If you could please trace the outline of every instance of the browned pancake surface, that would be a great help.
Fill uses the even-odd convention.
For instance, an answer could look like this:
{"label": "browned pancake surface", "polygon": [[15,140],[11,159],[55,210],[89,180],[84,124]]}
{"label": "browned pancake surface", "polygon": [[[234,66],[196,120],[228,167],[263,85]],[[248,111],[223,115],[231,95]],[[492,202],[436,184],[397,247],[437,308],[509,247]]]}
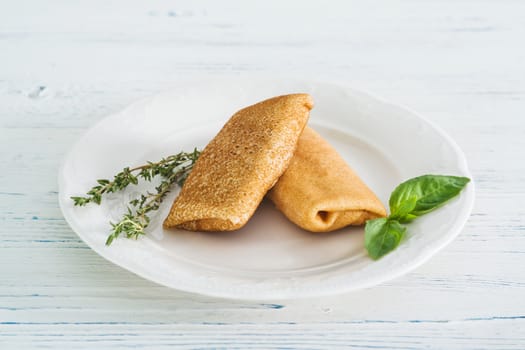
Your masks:
{"label": "browned pancake surface", "polygon": [[164,228],[177,227],[189,230],[212,231],[226,231],[238,229],[244,225],[252,215],[268,190],[272,187],[288,166],[296,148],[298,139],[307,122],[313,102],[309,94],[290,94],[269,99],[243,109],[234,114],[210,143],[204,149],[176,199],[164,224]]}

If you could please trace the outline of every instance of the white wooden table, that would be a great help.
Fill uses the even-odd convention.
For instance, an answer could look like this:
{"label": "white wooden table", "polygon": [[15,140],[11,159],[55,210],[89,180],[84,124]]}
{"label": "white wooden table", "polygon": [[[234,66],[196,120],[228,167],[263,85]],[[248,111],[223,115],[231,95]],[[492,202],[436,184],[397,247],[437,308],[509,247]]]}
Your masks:
{"label": "white wooden table", "polygon": [[[251,4],[232,1],[86,1],[6,1],[0,1],[0,349],[43,348],[81,349],[106,348],[274,348],[525,349],[525,1],[343,1],[295,2],[267,1]],[[185,293],[155,285],[109,263],[90,250],[65,223],[57,204],[57,169],[65,153],[90,125],[140,98],[174,87],[182,78],[249,74],[337,80],[416,110],[446,130],[465,151],[476,183],[477,199],[471,219],[457,240],[416,271],[380,286],[340,296],[296,301],[256,302],[222,300]]]}

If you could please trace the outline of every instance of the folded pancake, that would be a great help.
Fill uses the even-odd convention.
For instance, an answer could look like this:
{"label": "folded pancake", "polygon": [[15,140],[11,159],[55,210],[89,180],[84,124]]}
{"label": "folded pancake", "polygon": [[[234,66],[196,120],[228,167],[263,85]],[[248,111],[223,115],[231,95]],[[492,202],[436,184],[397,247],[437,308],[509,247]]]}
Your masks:
{"label": "folded pancake", "polygon": [[296,148],[298,140],[307,122],[310,110],[313,106],[312,98],[307,94],[292,94],[272,98],[243,109],[234,114],[210,143],[204,149],[173,204],[169,214],[163,223],[166,228],[176,227],[196,231],[228,231],[241,228],[248,221],[267,192],[272,187],[288,166]]}
{"label": "folded pancake", "polygon": [[269,193],[269,197],[287,218],[304,229],[315,232],[323,232],[332,231],[348,225],[362,225],[366,220],[386,216],[386,210],[378,198],[346,163],[333,147],[311,128],[306,127],[299,140],[297,148],[289,166]]}

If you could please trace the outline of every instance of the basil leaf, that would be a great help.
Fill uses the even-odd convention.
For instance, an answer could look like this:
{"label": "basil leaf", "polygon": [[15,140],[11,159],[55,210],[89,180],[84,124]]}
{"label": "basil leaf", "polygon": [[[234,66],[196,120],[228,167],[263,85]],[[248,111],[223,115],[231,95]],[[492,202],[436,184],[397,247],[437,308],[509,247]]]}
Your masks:
{"label": "basil leaf", "polygon": [[[431,211],[442,205],[447,201],[459,194],[460,192],[471,179],[464,177],[437,175],[423,175],[409,180],[399,185],[392,193],[389,201],[391,216],[397,218],[402,222],[408,221]],[[410,207],[414,196],[416,200],[414,208],[407,212],[406,209]]]}
{"label": "basil leaf", "polygon": [[415,209],[417,202],[417,197],[415,196],[411,196],[413,197],[408,198],[397,207],[395,214],[391,214],[389,217],[396,220],[408,221],[414,219],[415,217],[416,216],[409,214]]}
{"label": "basil leaf", "polygon": [[369,255],[372,259],[376,260],[388,253],[397,247],[407,229],[401,225],[398,221],[386,218],[378,218],[380,219],[369,220],[366,222],[365,231],[365,246]]}

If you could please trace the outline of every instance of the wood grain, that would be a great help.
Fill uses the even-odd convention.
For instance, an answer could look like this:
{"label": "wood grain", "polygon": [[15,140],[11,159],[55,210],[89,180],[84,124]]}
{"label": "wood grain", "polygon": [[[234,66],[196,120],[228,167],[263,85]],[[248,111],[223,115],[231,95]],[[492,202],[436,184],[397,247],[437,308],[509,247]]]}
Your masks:
{"label": "wood grain", "polygon": [[[111,1],[59,1],[48,3],[27,0],[0,4],[0,349],[43,348],[260,348],[269,349],[296,348],[319,349],[347,348],[448,349],[521,349],[525,348],[525,130],[525,20],[525,1],[356,1],[290,2],[268,1],[252,4],[229,1]],[[88,126],[138,99],[175,86],[186,77],[250,75],[289,76],[340,81],[412,108],[445,129],[465,151],[476,184],[477,196],[473,215],[456,241],[416,271],[381,286],[339,296],[298,301],[254,302],[223,300],[180,292],[152,284],[102,259],[88,248],[66,224],[57,205],[57,169],[65,153]]]}

